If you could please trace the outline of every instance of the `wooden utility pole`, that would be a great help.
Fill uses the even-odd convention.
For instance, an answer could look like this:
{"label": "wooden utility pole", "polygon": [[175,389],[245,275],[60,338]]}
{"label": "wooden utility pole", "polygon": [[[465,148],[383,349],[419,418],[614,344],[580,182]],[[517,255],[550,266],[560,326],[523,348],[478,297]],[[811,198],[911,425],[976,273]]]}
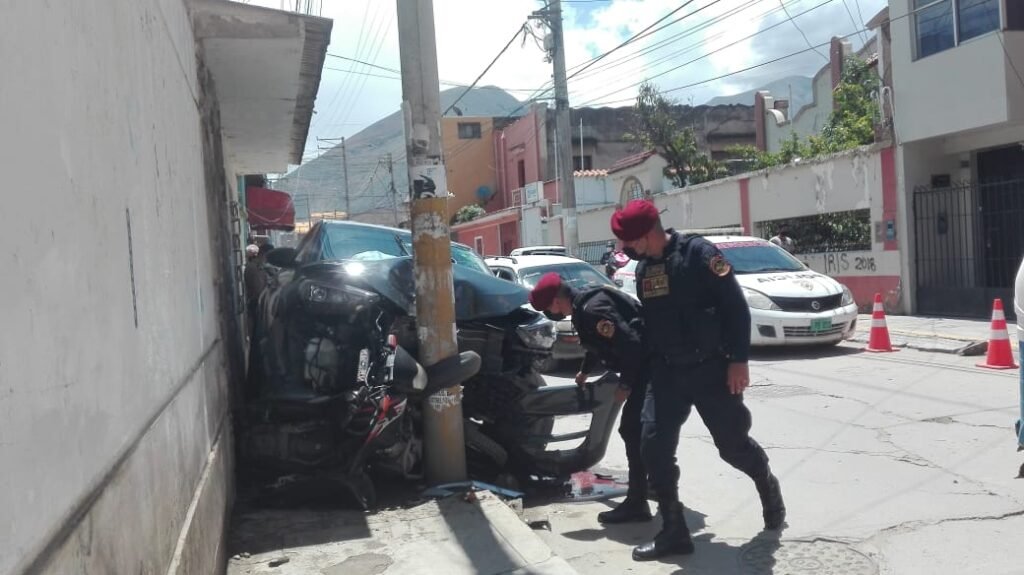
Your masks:
{"label": "wooden utility pole", "polygon": [[[410,211],[415,265],[417,326],[421,364],[428,366],[457,354],[451,250],[447,211],[448,193],[442,150],[440,123],[441,119],[434,19],[432,0],[397,0],[397,7],[409,188],[412,195]],[[427,479],[435,484],[464,480],[466,475],[461,386],[441,390],[424,401],[425,468]]]}

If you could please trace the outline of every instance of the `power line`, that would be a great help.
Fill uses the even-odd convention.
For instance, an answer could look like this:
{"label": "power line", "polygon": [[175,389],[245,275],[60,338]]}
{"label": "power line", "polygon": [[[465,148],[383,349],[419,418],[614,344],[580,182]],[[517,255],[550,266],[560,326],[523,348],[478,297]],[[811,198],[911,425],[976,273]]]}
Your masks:
{"label": "power line", "polygon": [[[783,20],[755,32],[681,64],[672,67],[647,78],[644,80],[612,91],[595,98],[593,98],[580,105],[580,107],[587,106],[600,101],[610,96],[641,85],[657,78],[686,67],[711,56],[785,24],[788,22]],[[825,1],[798,14],[796,18],[825,6],[836,0],[825,0]],[[805,49],[802,53],[807,52]]]}
{"label": "power line", "polygon": [[465,95],[469,93],[494,65],[509,48],[524,30],[526,25],[525,23],[519,27],[506,44],[492,60],[483,71],[459,96],[441,115],[442,117],[447,115]]}
{"label": "power line", "polygon": [[[661,94],[669,93],[709,83],[740,74],[785,60],[800,55],[810,52],[818,48],[830,45],[830,41],[795,52],[738,70],[711,78],[681,86],[674,87],[669,89],[660,90]],[[608,105],[618,103],[631,102],[634,98],[628,98],[603,103],[603,105]],[[858,30],[839,38],[846,39],[855,36],[862,30]]]}
{"label": "power line", "polygon": [[784,4],[783,0],[779,0],[780,4],[786,15],[789,21],[793,26],[800,33],[808,47],[810,47],[820,56],[827,61],[830,59],[817,50],[813,48],[810,41],[807,36],[799,26]]}
{"label": "power line", "polygon": [[[578,75],[604,58],[625,46],[641,38],[643,34],[655,27],[675,14],[694,2],[696,0],[688,0],[641,31],[614,48],[602,54],[569,76],[567,80],[572,78]],[[707,6],[715,4],[722,0],[715,0]]]}

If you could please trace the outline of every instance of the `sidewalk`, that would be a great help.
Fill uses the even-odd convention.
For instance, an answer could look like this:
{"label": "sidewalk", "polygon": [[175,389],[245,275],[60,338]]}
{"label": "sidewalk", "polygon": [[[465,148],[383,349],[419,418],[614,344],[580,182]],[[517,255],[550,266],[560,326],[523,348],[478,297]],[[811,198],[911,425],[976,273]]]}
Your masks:
{"label": "sidewalk", "polygon": [[387,509],[372,513],[344,510],[255,510],[237,515],[232,526],[228,575],[304,575],[312,573],[327,575],[425,574],[540,575],[578,575],[567,562],[554,554],[548,545],[501,499],[487,491],[478,491],[468,498],[462,495],[428,501],[415,506]]}
{"label": "sidewalk", "polygon": [[[885,317],[893,345],[897,347],[905,347],[921,351],[943,353],[956,353],[978,344],[987,344],[991,330],[991,320],[946,319],[940,318],[892,315]],[[861,314],[858,319],[858,330],[852,341],[866,343],[869,338],[871,322],[871,314]],[[1016,351],[1018,347],[1017,325],[1008,321],[1008,331],[1012,347]],[[985,348],[975,349],[975,353],[984,353]]]}

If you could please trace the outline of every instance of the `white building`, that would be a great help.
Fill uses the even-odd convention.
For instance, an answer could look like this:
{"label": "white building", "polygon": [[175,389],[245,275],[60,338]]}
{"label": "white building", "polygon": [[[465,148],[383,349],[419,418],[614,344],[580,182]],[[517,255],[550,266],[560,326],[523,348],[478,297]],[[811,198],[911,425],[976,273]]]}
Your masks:
{"label": "white building", "polygon": [[238,270],[245,216],[239,206],[240,175],[282,171],[301,159],[331,28],[330,21],[219,0],[137,0],[129,2],[6,2],[0,22],[0,163],[5,185],[0,231],[0,456],[0,573],[107,574],[144,573],[193,574],[221,572],[225,559],[224,533],[233,490],[233,446],[229,403],[243,375],[244,357]]}
{"label": "white building", "polygon": [[1014,275],[1024,249],[1024,49],[1024,2],[1017,0],[889,0],[895,136],[899,143],[900,205],[905,279],[914,289],[906,291],[913,311],[920,313],[985,316],[991,308],[993,297],[1012,298]]}

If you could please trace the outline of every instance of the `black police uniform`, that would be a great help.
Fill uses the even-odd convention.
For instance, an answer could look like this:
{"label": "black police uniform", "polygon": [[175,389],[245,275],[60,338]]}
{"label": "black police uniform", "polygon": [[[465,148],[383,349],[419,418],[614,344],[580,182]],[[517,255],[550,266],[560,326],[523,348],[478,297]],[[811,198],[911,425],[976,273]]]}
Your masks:
{"label": "black police uniform", "polygon": [[600,522],[609,523],[651,519],[651,515],[646,501],[648,484],[646,468],[641,454],[641,414],[646,394],[649,369],[641,339],[642,323],[640,304],[619,290],[604,286],[590,288],[576,293],[572,303],[572,322],[586,351],[580,372],[590,373],[599,362],[609,370],[619,373],[621,383],[630,388],[630,394],[625,403],[620,421],[619,432],[624,442],[629,470],[629,488],[626,501],[614,510],[598,515]]}
{"label": "black police uniform", "polygon": [[727,369],[730,362],[746,362],[748,358],[751,324],[748,304],[730,266],[718,248],[703,237],[669,230],[670,239],[661,258],[649,258],[638,263],[636,274],[637,292],[643,305],[644,337],[651,360],[651,382],[643,410],[642,450],[666,525],[673,533],[659,541],[634,550],[634,558],[652,558],[671,552],[693,552],[678,499],[678,468],[675,457],[681,427],[695,406],[708,428],[723,460],[745,473],[754,480],[762,499],[766,528],[779,528],[785,512],[776,478],[771,474],[766,453],[749,435],[751,416],[740,395],[733,395],[727,387]]}

